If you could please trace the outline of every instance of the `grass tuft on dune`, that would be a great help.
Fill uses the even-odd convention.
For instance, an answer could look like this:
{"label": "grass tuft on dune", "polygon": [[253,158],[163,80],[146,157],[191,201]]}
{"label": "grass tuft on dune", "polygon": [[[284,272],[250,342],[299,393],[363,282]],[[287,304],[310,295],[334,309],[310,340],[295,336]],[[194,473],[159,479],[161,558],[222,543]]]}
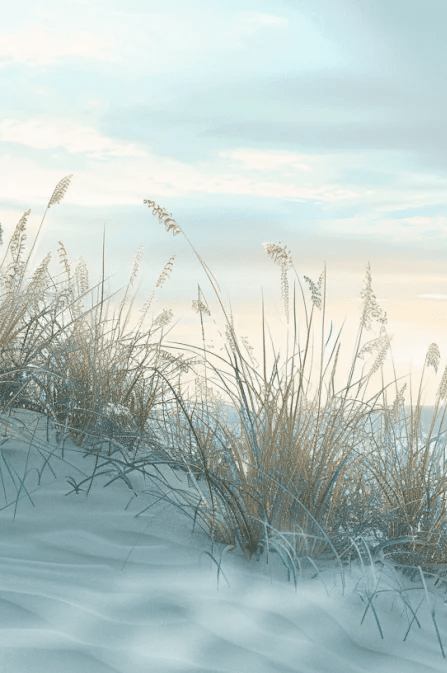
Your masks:
{"label": "grass tuft on dune", "polygon": [[[239,550],[249,559],[278,554],[296,587],[299,577],[319,574],[324,567],[337,566],[341,580],[353,565],[362,571],[358,591],[365,604],[364,618],[371,611],[382,638],[383,634],[375,603],[381,592],[394,592],[409,618],[406,638],[415,624],[423,601],[428,607],[441,654],[446,657],[435,612],[447,584],[447,479],[444,432],[432,435],[439,413],[444,421],[447,386],[447,367],[439,385],[431,427],[426,436],[421,431],[422,375],[417,401],[408,417],[404,411],[406,384],[383,383],[383,364],[392,346],[386,329],[387,315],[376,302],[369,263],[366,273],[362,312],[352,362],[344,387],[336,393],[334,381],[340,349],[340,330],[329,352],[326,322],[326,267],[316,282],[305,276],[311,306],[288,249],[280,243],[263,243],[267,257],[280,268],[281,295],[287,326],[287,342],[284,362],[272,344],[268,354],[266,317],[262,306],[261,324],[263,349],[258,363],[248,342],[236,334],[231,313],[223,304],[215,277],[171,214],[152,201],[144,201],[169,234],[184,236],[207,275],[224,323],[224,357],[206,348],[206,321],[217,321],[201,288],[192,303],[200,324],[202,347],[166,341],[173,315],[168,309],[152,317],[149,329],[142,330],[158,289],[169,279],[175,259],[171,257],[162,270],[136,328],[127,330],[133,299],[130,295],[142,254],[138,251],[120,307],[110,320],[104,290],[104,240],[101,283],[91,289],[85,263],[81,260],[72,276],[65,246],[59,241],[59,255],[65,277],[57,282],[48,274],[49,254],[26,282],[25,274],[36,239],[27,260],[23,262],[28,211],[23,214],[10,240],[0,271],[0,405],[4,439],[14,426],[14,412],[25,408],[47,419],[47,443],[32,442],[20,474],[12,456],[0,446],[1,508],[14,508],[14,517],[21,498],[30,498],[56,460],[70,461],[65,445],[68,437],[85,457],[85,473],[69,480],[69,492],[89,494],[97,479],[106,475],[106,484],[122,479],[135,497],[145,494],[166,500],[197,523],[211,540],[210,556],[221,571],[215,545]],[[164,479],[161,465],[188,474],[189,490],[176,489]],[[72,178],[68,175],[56,186],[38,231],[39,236],[48,208],[61,202]],[[298,338],[297,286],[301,291],[306,329],[304,344]],[[437,344],[429,345],[424,372],[431,367],[437,372],[441,356]],[[382,370],[382,388],[374,394],[366,394],[373,375]],[[137,494],[131,477],[138,474],[147,486]],[[318,320],[321,324],[319,347],[314,348],[313,329]],[[83,300],[96,289],[98,300],[86,309]],[[379,336],[365,341],[374,324],[379,327]],[[237,423],[230,422],[228,408],[237,412]],[[294,273],[293,293],[289,283],[289,271]]]}

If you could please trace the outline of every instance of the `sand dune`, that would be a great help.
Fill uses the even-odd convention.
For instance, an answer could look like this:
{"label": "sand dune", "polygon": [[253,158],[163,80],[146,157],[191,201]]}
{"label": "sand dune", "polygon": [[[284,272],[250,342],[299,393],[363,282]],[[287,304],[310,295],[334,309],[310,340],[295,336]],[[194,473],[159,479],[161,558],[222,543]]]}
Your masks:
{"label": "sand dune", "polygon": [[[211,550],[211,543],[203,533],[192,533],[192,522],[178,510],[161,502],[138,517],[134,517],[154,499],[143,494],[135,498],[122,481],[103,487],[106,477],[97,480],[87,498],[84,493],[65,495],[71,488],[65,477],[70,475],[79,480],[79,471],[53,458],[52,465],[58,475],[56,480],[47,468],[40,487],[31,494],[34,508],[27,497],[21,499],[13,523],[13,506],[0,512],[0,670],[11,673],[202,673],[349,673],[381,671],[389,673],[428,673],[447,669],[426,604],[418,613],[422,628],[413,625],[406,642],[402,642],[408,625],[396,596],[377,600],[376,608],[385,637],[382,641],[371,610],[361,626],[364,605],[354,589],[357,576],[353,569],[342,597],[339,574],[328,568],[320,578],[299,580],[297,592],[277,554],[271,555],[268,566],[264,558],[248,561],[233,550],[225,552],[218,584],[216,565],[205,552]],[[0,448],[9,464],[16,463],[19,474],[29,448],[26,440],[9,437]],[[436,615],[442,639],[447,644],[447,608],[442,603]],[[84,457],[67,452],[66,459],[88,474]],[[187,488],[186,476],[175,477],[167,470],[174,482]],[[33,442],[44,440],[45,432],[39,428]],[[35,414],[22,411],[21,418],[36,418]]]}

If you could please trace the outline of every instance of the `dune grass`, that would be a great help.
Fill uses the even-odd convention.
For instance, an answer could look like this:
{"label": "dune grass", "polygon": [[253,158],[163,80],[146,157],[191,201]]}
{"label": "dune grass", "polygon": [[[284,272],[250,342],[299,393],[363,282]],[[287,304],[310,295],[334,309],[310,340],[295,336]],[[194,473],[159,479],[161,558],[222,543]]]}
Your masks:
{"label": "dune grass", "polygon": [[[431,436],[447,393],[447,366],[441,378],[430,431],[425,437],[420,429],[422,376],[417,401],[408,418],[404,412],[406,385],[383,382],[383,364],[392,346],[386,330],[387,316],[375,301],[369,264],[366,274],[362,311],[352,362],[344,387],[336,393],[334,381],[340,349],[341,328],[328,353],[332,332],[326,329],[326,268],[316,283],[304,276],[310,292],[310,309],[289,249],[279,243],[264,243],[265,254],[281,269],[281,295],[287,326],[286,354],[283,363],[272,342],[269,356],[263,303],[261,321],[263,348],[259,365],[248,342],[236,334],[231,313],[223,304],[216,279],[171,214],[150,200],[145,202],[169,233],[185,236],[207,276],[224,322],[224,357],[206,348],[206,324],[214,318],[202,289],[191,303],[200,323],[202,347],[166,341],[173,313],[167,309],[152,317],[149,329],[141,331],[159,289],[173,270],[174,256],[167,261],[134,329],[126,331],[134,298],[129,297],[143,252],[139,249],[117,313],[108,319],[108,298],[104,297],[104,238],[101,281],[90,289],[87,267],[81,258],[73,276],[64,245],[59,241],[59,255],[65,278],[56,283],[47,270],[51,255],[47,255],[26,285],[25,274],[36,240],[25,263],[23,259],[27,210],[13,233],[0,269],[0,404],[4,438],[0,448],[0,473],[5,507],[16,506],[22,497],[31,498],[30,478],[51,470],[55,458],[65,460],[65,441],[68,436],[89,459],[90,473],[70,482],[71,491],[88,494],[98,475],[110,475],[109,483],[120,478],[133,490],[132,475],[141,474],[149,485],[142,493],[167,500],[202,527],[211,540],[211,557],[221,571],[213,546],[221,543],[225,550],[238,548],[248,558],[278,553],[296,587],[297,577],[337,565],[343,585],[345,572],[355,566],[360,569],[359,594],[374,615],[379,632],[383,635],[375,604],[383,592],[393,592],[402,602],[409,620],[408,633],[419,621],[409,596],[417,592],[428,605],[441,652],[445,656],[435,616],[435,605],[447,580],[446,469],[444,432]],[[42,460],[39,468],[26,463],[22,477],[3,450],[14,409],[33,409],[47,419],[47,446],[33,446]],[[196,494],[169,487],[158,469],[161,463],[185,472]],[[56,187],[47,209],[61,202],[72,178],[68,175]],[[430,344],[424,367],[438,370],[440,359],[438,345]],[[366,392],[372,376],[382,371],[382,389],[369,397]],[[315,356],[312,329],[318,319],[321,323],[320,344]],[[296,296],[298,285],[303,299],[304,321],[299,320]],[[372,331],[374,321],[380,325],[379,336],[365,342],[365,332]],[[238,411],[238,423],[230,424],[227,413],[228,404]],[[87,310],[82,301],[96,289],[98,298]],[[300,344],[298,325],[306,324],[304,347]],[[291,302],[288,272],[295,272]],[[367,353],[373,360],[358,368]]]}

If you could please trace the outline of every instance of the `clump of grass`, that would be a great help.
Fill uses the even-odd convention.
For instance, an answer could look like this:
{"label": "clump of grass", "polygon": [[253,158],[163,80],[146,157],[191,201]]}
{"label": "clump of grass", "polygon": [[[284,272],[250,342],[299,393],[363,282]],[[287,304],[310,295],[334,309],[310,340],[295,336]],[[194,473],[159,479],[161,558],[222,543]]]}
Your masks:
{"label": "clump of grass", "polygon": [[[310,294],[311,310],[289,250],[280,243],[264,243],[265,253],[281,269],[281,292],[288,331],[284,362],[272,344],[272,362],[268,366],[267,327],[262,301],[262,352],[259,365],[247,340],[236,334],[231,312],[224,307],[216,279],[171,214],[149,199],[145,203],[173,235],[184,234],[207,276],[225,321],[224,357],[206,348],[207,321],[215,319],[201,287],[191,305],[201,319],[202,347],[165,341],[173,313],[163,310],[144,333],[140,331],[157,291],[173,271],[174,256],[167,262],[144,308],[137,329],[125,334],[133,301],[129,297],[143,251],[138,252],[118,314],[108,320],[108,298],[104,298],[105,267],[103,238],[102,273],[96,305],[86,310],[81,301],[91,291],[85,262],[80,261],[73,278],[65,247],[60,242],[59,255],[66,279],[57,285],[48,275],[48,255],[25,290],[23,282],[26,265],[21,261],[27,212],[19,223],[9,245],[13,262],[0,273],[6,292],[0,306],[3,318],[0,336],[0,364],[4,378],[0,393],[4,411],[18,406],[36,410],[52,419],[64,459],[64,437],[68,435],[80,449],[93,456],[92,472],[70,486],[88,494],[95,477],[108,473],[111,481],[122,478],[132,490],[131,475],[137,472],[159,489],[143,491],[164,498],[200,525],[211,539],[211,556],[215,561],[214,543],[223,544],[226,550],[238,547],[249,558],[278,553],[295,584],[298,575],[336,563],[344,582],[345,565],[356,563],[362,569],[364,581],[361,594],[381,630],[373,600],[381,593],[375,573],[375,565],[397,569],[410,579],[421,578],[424,596],[445,579],[446,507],[445,441],[441,432],[432,437],[436,417],[447,392],[447,367],[438,390],[435,412],[428,436],[423,438],[420,428],[422,378],[415,413],[408,419],[404,414],[404,385],[389,402],[382,368],[391,346],[386,329],[387,317],[376,301],[368,264],[360,323],[346,385],[335,392],[335,377],[340,349],[340,331],[327,352],[333,331],[326,328],[326,266],[316,282],[304,275]],[[158,470],[160,463],[185,472],[196,494],[169,486]],[[302,293],[306,330],[303,348],[298,335],[297,283]],[[437,370],[441,354],[436,344],[430,345],[425,364]],[[59,183],[47,207],[59,203],[69,185],[70,176]],[[366,392],[374,374],[382,372],[382,388],[371,396]],[[395,589],[412,615],[409,628],[418,618],[403,589]],[[232,427],[224,410],[229,403],[237,412],[238,422]],[[319,320],[321,339],[315,355],[312,329]],[[374,322],[380,326],[379,335],[363,343],[364,332],[372,331]],[[17,487],[17,499],[25,489],[26,472]],[[295,272],[292,304],[288,274]],[[358,372],[358,366],[368,353],[373,359]],[[443,656],[443,650],[433,610],[431,614]],[[194,391],[183,375],[193,373]],[[59,317],[69,313],[69,323],[61,326]]]}
{"label": "clump of grass", "polygon": [[[310,334],[315,308],[325,311],[326,275],[325,270],[317,285],[308,278],[312,293],[312,309],[309,319],[306,306],[307,339],[304,352],[297,347],[287,361],[282,374],[278,367],[279,358],[276,353],[272,372],[268,375],[266,365],[265,322],[263,317],[263,368],[260,373],[244,354],[231,322],[220,299],[213,277],[208,275],[226,319],[228,360],[219,359],[233,375],[229,377],[219,366],[211,365],[220,387],[238,411],[241,433],[239,439],[226,433],[224,443],[209,426],[209,413],[203,418],[188,412],[179,399],[179,411],[184,413],[191,432],[189,444],[193,443],[195,455],[200,456],[200,468],[207,481],[211,496],[221,500],[220,518],[213,509],[211,516],[212,531],[220,542],[233,545],[237,542],[250,556],[265,546],[266,528],[294,529],[294,552],[309,557],[332,547],[325,531],[332,533],[340,528],[340,520],[334,516],[335,504],[342,499],[341,488],[344,476],[361,458],[355,431],[366,414],[360,405],[353,405],[347,399],[353,372],[342,397],[329,392],[326,402],[322,401],[323,377],[329,366],[339,337],[323,370],[325,348],[321,347],[319,384],[316,396],[309,400],[308,389],[304,390],[305,370],[309,356]],[[287,272],[293,265],[290,252],[279,244],[265,244],[266,253],[281,267],[281,284],[286,316],[289,310]],[[148,202],[161,220],[167,218],[167,230],[177,234],[181,232],[168,213],[157,208],[153,202]],[[369,329],[368,321],[377,314],[377,308],[369,294],[362,325]],[[215,457],[218,453],[226,455],[226,469],[217,465]],[[360,388],[367,383],[370,375],[359,380],[356,400]],[[296,346],[296,304],[294,304],[294,346]],[[333,384],[336,361],[330,376]],[[324,276],[324,299],[320,294]],[[324,317],[321,334],[324,340]]]}
{"label": "clump of grass", "polygon": [[[447,569],[446,549],[447,537],[447,516],[446,503],[447,481],[447,466],[445,458],[445,432],[432,437],[433,430],[443,393],[444,379],[438,388],[437,399],[428,436],[424,436],[420,429],[420,419],[422,407],[420,401],[421,385],[415,410],[411,404],[411,418],[400,418],[404,423],[405,435],[402,439],[402,426],[398,435],[389,419],[397,410],[387,409],[382,421],[382,432],[375,435],[375,449],[366,464],[380,490],[382,497],[382,539],[378,545],[387,544],[387,556],[402,566],[404,572],[414,577],[419,575],[418,566],[429,572],[434,569],[444,577]],[[430,357],[436,344],[432,344],[427,352],[426,367],[434,364]],[[441,425],[445,414],[444,408]]]}
{"label": "clump of grass", "polygon": [[[166,387],[157,373],[150,377],[146,375],[148,370],[169,371],[171,378],[189,371],[188,362],[181,357],[175,359],[162,347],[164,331],[172,319],[172,313],[164,310],[154,319],[150,329],[143,334],[140,330],[155,296],[155,290],[144,306],[137,328],[129,334],[125,330],[133,300],[128,295],[137,274],[142,249],[137,254],[125,294],[110,328],[104,291],[104,239],[102,279],[97,286],[89,288],[88,271],[82,258],[72,278],[66,247],[59,241],[59,254],[66,278],[56,284],[47,271],[51,256],[47,255],[27,285],[24,280],[32,249],[27,260],[23,262],[26,221],[31,211],[27,211],[17,225],[0,268],[0,283],[6,290],[0,299],[0,405],[3,413],[19,408],[37,412],[49,418],[57,430],[56,438],[61,444],[64,458],[64,439],[68,436],[79,446],[98,454],[106,447],[109,456],[116,451],[137,453],[142,438],[148,435],[147,423],[157,406],[166,402]],[[0,457],[4,467],[0,474],[4,488],[9,474],[14,484],[19,483],[4,451]],[[56,186],[47,208],[59,203],[69,185],[70,175]],[[96,287],[102,293],[96,304],[86,311],[81,300]],[[172,272],[173,260],[172,256],[158,278],[156,289],[162,286]],[[5,506],[9,506],[11,501],[5,490]],[[4,265],[9,251],[13,261]],[[22,486],[16,489],[17,498],[23,490]],[[18,480],[24,485],[26,474]],[[42,228],[44,215],[36,237]]]}
{"label": "clump of grass", "polygon": [[[127,315],[122,319],[129,290],[137,273],[141,254],[136,258],[129,283],[116,315],[109,322],[108,307],[102,296],[94,310],[75,317],[73,332],[65,341],[64,348],[59,351],[60,361],[56,364],[45,363],[58,380],[54,387],[58,394],[51,405],[52,413],[57,423],[69,427],[72,439],[80,446],[87,437],[96,437],[96,446],[104,441],[104,437],[119,439],[129,450],[138,445],[140,435],[144,434],[146,424],[153,410],[165,396],[165,387],[159,375],[147,376],[147,372],[158,368],[162,372],[170,371],[173,376],[180,371],[188,372],[188,362],[181,359],[172,361],[162,347],[164,330],[172,320],[172,312],[163,310],[153,321],[150,329],[142,335],[140,328],[151,305],[153,297],[146,303],[137,329],[125,334],[124,329],[127,324],[132,303],[127,308]],[[157,288],[164,282],[172,268],[172,258],[165,266],[157,283]],[[63,372],[70,375],[63,380]],[[50,399],[47,386],[46,400]],[[109,454],[112,449],[109,441]]]}
{"label": "clump of grass", "polygon": [[[2,290],[0,309],[1,324],[0,333],[0,367],[2,376],[0,382],[0,401],[4,409],[14,404],[26,405],[22,394],[27,386],[26,370],[40,353],[49,345],[56,340],[61,330],[55,330],[59,313],[57,309],[64,291],[57,292],[57,287],[49,276],[48,270],[51,254],[47,255],[34,273],[30,282],[24,288],[24,278],[32,250],[25,263],[23,259],[27,219],[31,211],[27,210],[20,219],[11,238],[0,268],[0,283]],[[49,202],[32,247],[34,247],[48,209],[60,202],[71,180],[71,176],[67,176],[58,183]],[[56,289],[56,294],[48,304],[48,291],[52,283]],[[9,263],[5,264],[9,252],[12,259]],[[50,330],[48,330],[48,316],[50,316]],[[3,232],[0,227],[0,243]]]}
{"label": "clump of grass", "polygon": [[[316,284],[305,276],[311,291],[312,308],[309,316],[305,302],[307,336],[304,350],[297,343],[296,306],[294,301],[294,348],[281,374],[278,367],[279,357],[275,352],[273,369],[267,375],[264,312],[263,308],[263,367],[260,373],[249,353],[247,358],[218,294],[215,281],[200,256],[196,253],[210,281],[226,320],[227,360],[218,358],[225,367],[211,366],[217,379],[217,387],[226,393],[239,414],[240,437],[224,431],[224,441],[210,422],[213,412],[201,416],[188,412],[180,399],[177,419],[183,413],[195,453],[195,466],[206,479],[209,501],[201,494],[202,512],[206,514],[210,537],[228,546],[238,545],[250,556],[272,547],[280,553],[289,571],[301,566],[303,561],[322,560],[329,555],[336,561],[357,555],[361,561],[356,540],[364,541],[372,567],[377,557],[390,559],[394,565],[412,576],[436,570],[436,582],[442,581],[445,564],[445,455],[439,456],[440,436],[431,439],[434,421],[422,452],[419,448],[422,379],[415,416],[407,430],[407,446],[399,445],[394,424],[402,422],[403,390],[396,389],[396,396],[390,407],[387,400],[387,385],[368,400],[363,398],[372,375],[381,370],[391,344],[385,328],[387,317],[375,298],[368,264],[360,325],[353,359],[346,387],[335,395],[334,378],[340,344],[333,359],[326,399],[323,403],[324,380],[337,346],[338,336],[325,365],[324,311],[326,300],[326,269]],[[309,362],[310,333],[315,309],[323,309],[319,377],[316,395],[311,399],[304,387],[306,366]],[[266,253],[281,267],[281,288],[286,318],[289,323],[289,290],[287,272],[293,265],[290,251],[280,244],[265,244]],[[376,351],[370,370],[353,382],[354,372],[359,359]],[[374,320],[380,323],[380,335],[361,346],[362,332],[371,329]],[[161,218],[168,217],[167,231],[183,233],[169,214],[149,202]],[[439,357],[437,346],[431,345],[425,363],[436,368]],[[384,432],[367,431],[367,425],[378,415],[383,420]],[[447,370],[439,387],[435,418],[441,398],[446,394]],[[213,355],[203,347],[205,373]],[[203,333],[203,309],[200,314]]]}

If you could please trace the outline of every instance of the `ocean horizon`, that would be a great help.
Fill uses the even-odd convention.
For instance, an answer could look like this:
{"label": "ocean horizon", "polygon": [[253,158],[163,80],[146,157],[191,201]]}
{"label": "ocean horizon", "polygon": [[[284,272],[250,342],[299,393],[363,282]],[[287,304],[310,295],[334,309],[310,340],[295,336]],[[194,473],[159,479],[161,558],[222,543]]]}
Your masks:
{"label": "ocean horizon", "polygon": [[[421,418],[421,423],[423,432],[428,432],[432,421],[435,405],[422,405]],[[227,406],[230,422],[237,422],[238,418],[237,412],[235,407]],[[443,407],[439,407],[434,429],[439,430],[443,412]],[[408,416],[411,410],[411,405],[404,405],[405,413]],[[442,425],[442,428],[447,429],[447,410],[446,412],[446,417]],[[412,405],[414,410],[416,405]]]}

